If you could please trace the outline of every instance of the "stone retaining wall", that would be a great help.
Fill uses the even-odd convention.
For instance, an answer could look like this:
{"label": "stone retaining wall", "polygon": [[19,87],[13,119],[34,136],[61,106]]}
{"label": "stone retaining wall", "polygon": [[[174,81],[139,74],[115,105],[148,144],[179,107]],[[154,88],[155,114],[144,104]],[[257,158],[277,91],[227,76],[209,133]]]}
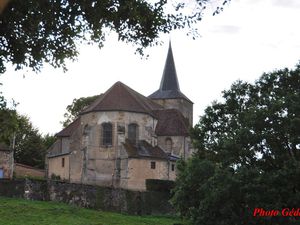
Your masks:
{"label": "stone retaining wall", "polygon": [[116,189],[104,187],[88,185],[69,183],[57,181],[46,181],[23,179],[25,180],[0,180],[0,195],[2,196],[24,198],[30,200],[44,200],[62,202],[82,207],[102,210],[107,211],[112,211],[140,215],[150,214],[153,215],[158,215],[173,214],[174,212],[169,202],[170,194],[165,192],[141,192],[122,189]]}

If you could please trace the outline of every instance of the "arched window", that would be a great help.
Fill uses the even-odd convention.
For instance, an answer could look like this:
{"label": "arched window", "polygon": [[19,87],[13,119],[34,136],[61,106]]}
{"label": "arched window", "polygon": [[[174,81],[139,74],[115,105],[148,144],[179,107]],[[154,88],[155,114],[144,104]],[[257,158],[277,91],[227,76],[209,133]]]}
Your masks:
{"label": "arched window", "polygon": [[110,123],[102,123],[102,145],[103,145],[107,146],[112,145],[112,124]]}
{"label": "arched window", "polygon": [[138,125],[136,124],[132,124],[134,123],[128,125],[128,140],[134,144],[136,144],[138,139]]}
{"label": "arched window", "polygon": [[172,150],[172,143],[173,145],[172,140],[171,138],[166,138],[165,143],[167,152],[171,152]]}

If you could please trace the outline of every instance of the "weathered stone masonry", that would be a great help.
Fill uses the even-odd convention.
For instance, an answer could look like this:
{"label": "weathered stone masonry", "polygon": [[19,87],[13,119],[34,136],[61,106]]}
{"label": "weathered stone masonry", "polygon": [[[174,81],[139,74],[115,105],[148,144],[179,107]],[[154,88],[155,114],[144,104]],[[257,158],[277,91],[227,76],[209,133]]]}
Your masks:
{"label": "weathered stone masonry", "polygon": [[173,209],[168,201],[170,197],[170,194],[165,192],[143,192],[120,189],[115,189],[111,188],[80,184],[75,184],[57,181],[44,181],[24,179],[25,180],[0,180],[0,196],[23,198],[29,200],[56,201],[87,208],[98,209],[106,211],[111,211],[139,215],[151,214],[154,215],[172,214],[174,213]]}
{"label": "weathered stone masonry", "polygon": [[71,124],[56,134],[57,140],[49,149],[46,160],[48,177],[59,177],[72,183],[77,183],[127,189],[135,191],[146,191],[146,179],[175,180],[176,176],[175,162],[180,158],[187,159],[193,152],[189,135],[189,129],[192,125],[193,119],[193,103],[181,91],[178,82],[172,50],[170,45],[159,89],[147,97],[142,95],[121,82],[117,82],[91,104],[85,108]]}

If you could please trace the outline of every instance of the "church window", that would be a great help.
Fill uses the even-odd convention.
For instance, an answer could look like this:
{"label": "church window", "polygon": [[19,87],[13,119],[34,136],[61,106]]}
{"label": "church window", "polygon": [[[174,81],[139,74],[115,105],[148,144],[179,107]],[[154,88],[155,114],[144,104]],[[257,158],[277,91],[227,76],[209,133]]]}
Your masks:
{"label": "church window", "polygon": [[171,166],[171,170],[174,171],[175,171],[175,164],[172,164]]}
{"label": "church window", "polygon": [[66,166],[65,165],[65,158],[62,158],[62,167]]}
{"label": "church window", "polygon": [[156,167],[156,162],[152,161],[150,165],[151,169],[155,169]]}
{"label": "church window", "polygon": [[166,146],[166,148],[167,152],[171,152],[172,150],[172,143],[173,145],[172,140],[171,138],[166,138],[165,142]]}
{"label": "church window", "polygon": [[129,124],[128,127],[128,139],[131,143],[136,144],[138,139],[138,125],[133,123],[131,124]]}
{"label": "church window", "polygon": [[112,144],[112,124],[110,123],[103,123],[102,126],[102,145],[109,146],[113,145]]}

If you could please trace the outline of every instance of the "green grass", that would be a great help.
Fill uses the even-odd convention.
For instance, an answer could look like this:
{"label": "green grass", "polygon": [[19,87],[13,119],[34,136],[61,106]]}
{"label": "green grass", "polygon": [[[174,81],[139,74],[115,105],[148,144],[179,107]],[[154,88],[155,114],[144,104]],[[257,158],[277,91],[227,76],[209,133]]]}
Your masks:
{"label": "green grass", "polygon": [[8,198],[0,197],[0,224],[7,225],[171,225],[182,222],[178,219],[173,217],[142,216],[133,216],[109,212],[106,212],[70,206],[62,203],[35,201],[30,201],[19,199]]}

